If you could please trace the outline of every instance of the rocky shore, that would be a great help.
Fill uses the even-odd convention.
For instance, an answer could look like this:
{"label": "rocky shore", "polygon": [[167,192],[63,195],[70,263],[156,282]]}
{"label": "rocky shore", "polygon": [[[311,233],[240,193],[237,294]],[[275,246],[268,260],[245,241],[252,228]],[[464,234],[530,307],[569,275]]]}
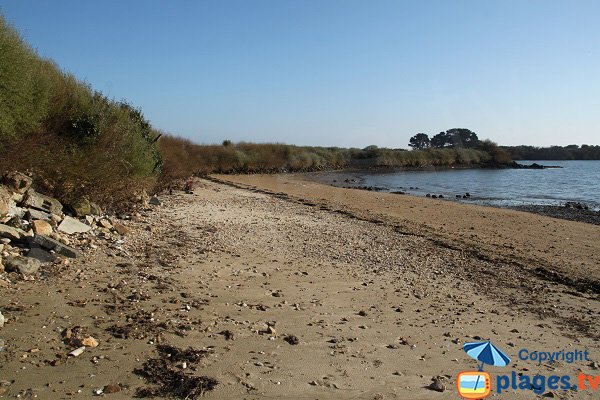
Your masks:
{"label": "rocky shore", "polygon": [[[490,338],[516,361],[501,370],[507,373],[598,374],[599,292],[583,278],[597,269],[598,242],[584,240],[589,235],[597,237],[599,227],[508,210],[450,204],[455,207],[466,207],[495,228],[510,214],[512,231],[499,238],[472,218],[456,220],[438,200],[335,188],[287,177],[228,176],[196,181],[193,194],[175,190],[121,218],[103,215],[88,218],[57,214],[62,220],[50,225],[79,255],[73,259],[48,251],[65,262],[44,263],[36,273],[24,274],[17,269],[0,274],[0,339],[0,397],[40,398],[141,397],[168,398],[275,398],[456,399],[455,380],[457,372],[477,367],[461,348],[464,342]],[[517,361],[516,352],[522,348],[557,350],[568,348],[589,348],[592,359],[586,363],[540,365],[531,361]],[[515,240],[523,225],[535,230],[561,257],[552,268],[536,250],[540,243],[529,240],[520,247]],[[88,232],[64,233],[58,228],[68,216],[91,228]],[[29,247],[11,240],[7,253],[27,257]],[[578,393],[546,390],[541,395],[557,398],[577,398]],[[509,390],[511,399],[532,398],[531,392]],[[434,220],[428,225],[419,220],[423,206]],[[570,238],[553,243],[553,229]],[[397,209],[411,210],[403,216],[383,215]],[[124,235],[116,231],[116,222],[128,228]],[[33,228],[21,230],[30,237],[36,235]],[[571,270],[570,281],[565,280],[564,269]],[[113,228],[102,226],[105,219]]]}

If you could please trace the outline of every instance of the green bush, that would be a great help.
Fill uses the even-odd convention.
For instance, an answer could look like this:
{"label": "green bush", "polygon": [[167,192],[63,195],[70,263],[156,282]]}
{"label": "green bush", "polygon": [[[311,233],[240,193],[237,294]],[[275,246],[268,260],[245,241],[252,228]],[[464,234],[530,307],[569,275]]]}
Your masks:
{"label": "green bush", "polygon": [[157,135],[139,110],[126,103],[113,101],[58,68],[53,62],[41,58],[21,39],[17,32],[0,17],[0,172],[8,170],[28,170],[34,174],[36,186],[67,202],[83,194],[108,206],[116,204],[130,197],[134,191],[152,187],[161,166],[160,155],[154,142]]}

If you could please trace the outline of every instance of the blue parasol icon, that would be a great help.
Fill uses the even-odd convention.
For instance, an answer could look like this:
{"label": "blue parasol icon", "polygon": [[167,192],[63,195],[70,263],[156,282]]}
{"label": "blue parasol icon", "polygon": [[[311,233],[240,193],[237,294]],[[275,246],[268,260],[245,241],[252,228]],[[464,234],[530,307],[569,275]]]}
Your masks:
{"label": "blue parasol icon", "polygon": [[464,344],[463,349],[469,356],[481,362],[481,365],[478,370],[483,371],[484,364],[488,364],[494,366],[505,366],[510,363],[511,359],[489,341],[485,341],[483,342],[470,342]]}

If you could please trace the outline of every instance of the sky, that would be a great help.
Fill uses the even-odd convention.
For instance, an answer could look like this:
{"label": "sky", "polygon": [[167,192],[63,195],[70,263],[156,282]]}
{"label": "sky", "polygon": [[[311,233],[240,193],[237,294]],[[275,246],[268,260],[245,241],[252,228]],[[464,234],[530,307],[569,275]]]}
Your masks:
{"label": "sky", "polygon": [[219,143],[225,140],[349,147],[379,146],[406,149],[410,137],[420,131],[432,135],[451,128],[466,128],[503,145],[537,145],[600,144],[600,1],[536,0],[460,1],[248,0],[183,1],[131,0],[79,1],[0,0],[0,12],[41,56],[53,59],[59,66],[115,100],[125,100],[142,109],[155,128],[202,143]]}

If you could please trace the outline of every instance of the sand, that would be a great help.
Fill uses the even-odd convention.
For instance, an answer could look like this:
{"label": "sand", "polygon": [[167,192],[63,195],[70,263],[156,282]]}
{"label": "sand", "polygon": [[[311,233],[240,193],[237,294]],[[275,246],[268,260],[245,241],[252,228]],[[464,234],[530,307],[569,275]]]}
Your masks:
{"label": "sand", "polygon": [[[476,363],[461,350],[464,342],[490,339],[514,359],[508,367],[486,368],[493,376],[513,372],[576,376],[581,371],[596,375],[600,351],[598,340],[599,293],[593,290],[598,274],[600,227],[519,212],[426,199],[328,187],[304,180],[303,176],[219,176],[239,187],[208,180],[197,180],[195,194],[164,196],[164,203],[130,222],[123,250],[104,248],[54,274],[32,281],[16,281],[1,288],[0,310],[8,319],[0,334],[6,349],[0,352],[0,380],[10,381],[5,396],[34,396],[51,399],[90,398],[96,389],[118,384],[123,389],[107,398],[130,398],[149,383],[132,372],[156,354],[156,343],[208,350],[193,373],[217,379],[215,390],[204,393],[204,399],[271,398],[456,399],[455,378],[458,372],[476,368]],[[593,361],[537,365],[517,358],[519,349],[547,351],[588,348]],[[71,349],[60,339],[62,329],[82,325],[100,344],[75,358],[64,358]],[[427,388],[435,376],[447,376],[446,391],[438,392]],[[581,393],[554,391],[556,398],[592,398],[592,392]],[[509,390],[507,399],[534,398],[530,391]]]}

